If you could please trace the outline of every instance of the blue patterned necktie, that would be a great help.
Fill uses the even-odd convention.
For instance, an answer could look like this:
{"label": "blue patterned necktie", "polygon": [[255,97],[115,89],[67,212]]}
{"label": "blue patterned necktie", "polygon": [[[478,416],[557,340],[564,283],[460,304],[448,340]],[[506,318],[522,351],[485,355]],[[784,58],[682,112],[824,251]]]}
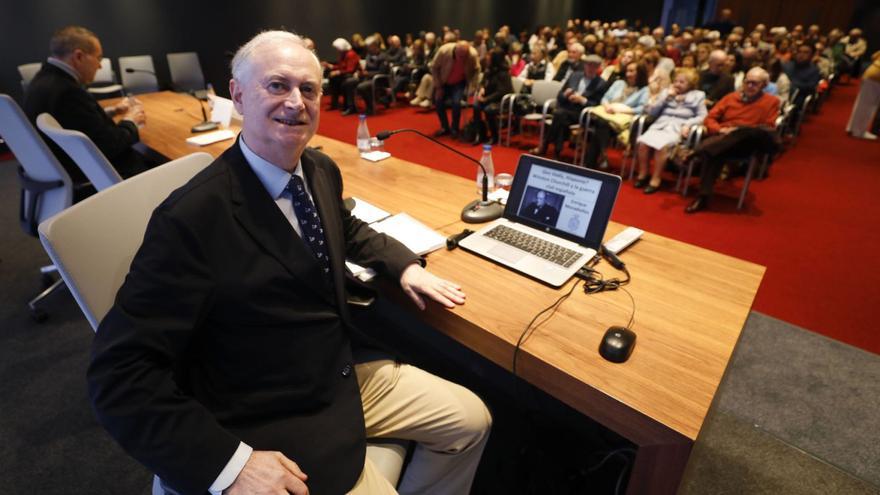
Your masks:
{"label": "blue patterned necktie", "polygon": [[287,188],[291,193],[293,207],[299,224],[303,239],[309,247],[317,259],[325,276],[330,277],[330,264],[322,224],[315,206],[306,190],[302,179],[294,173],[289,182]]}

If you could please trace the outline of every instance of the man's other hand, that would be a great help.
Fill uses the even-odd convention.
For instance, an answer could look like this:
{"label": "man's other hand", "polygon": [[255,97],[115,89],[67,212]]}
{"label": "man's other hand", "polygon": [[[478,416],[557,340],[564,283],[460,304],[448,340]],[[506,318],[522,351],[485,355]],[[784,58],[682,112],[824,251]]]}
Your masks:
{"label": "man's other hand", "polygon": [[301,471],[297,464],[278,451],[254,451],[233,483],[223,493],[227,495],[262,494],[280,494],[309,495],[309,490],[305,483],[307,475]]}
{"label": "man's other hand", "polygon": [[448,308],[453,308],[457,305],[464,304],[466,296],[458,284],[440,278],[432,274],[417,264],[410,264],[401,275],[400,283],[404,291],[422,311],[426,306],[421,294],[425,295]]}

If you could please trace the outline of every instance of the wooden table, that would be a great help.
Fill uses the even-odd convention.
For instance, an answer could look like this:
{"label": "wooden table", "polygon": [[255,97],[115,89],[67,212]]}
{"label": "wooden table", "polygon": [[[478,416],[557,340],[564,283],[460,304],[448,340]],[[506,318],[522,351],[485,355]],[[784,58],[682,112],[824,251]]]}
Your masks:
{"label": "wooden table", "polygon": [[[636,302],[634,331],[639,335],[633,356],[624,364],[613,364],[598,356],[598,343],[608,327],[627,323],[632,305],[628,296],[620,291],[588,295],[577,289],[550,320],[536,328],[522,346],[516,371],[521,377],[639,446],[627,493],[676,493],[692,445],[701,428],[737,342],[764,273],[764,267],[650,233],[622,255],[633,277],[627,288]],[[460,250],[440,250],[428,256],[431,272],[461,283],[468,294],[467,304],[450,311],[434,304],[421,316],[432,326],[509,370],[516,341],[530,319],[569,289],[574,281],[559,289],[550,288]],[[443,233],[459,232],[465,225],[458,220],[461,207],[477,195],[472,181],[393,158],[376,164],[360,159],[354,146],[317,135],[310,144],[319,145],[341,166],[346,194],[360,197],[390,212],[405,211]],[[172,158],[200,150],[183,143],[199,113],[196,101],[189,96],[162,93],[142,96],[149,120],[140,133],[145,144]],[[228,141],[200,149],[216,155],[233,143]],[[620,275],[604,262],[598,266],[608,278]],[[607,235],[608,239],[626,226],[611,222]]]}

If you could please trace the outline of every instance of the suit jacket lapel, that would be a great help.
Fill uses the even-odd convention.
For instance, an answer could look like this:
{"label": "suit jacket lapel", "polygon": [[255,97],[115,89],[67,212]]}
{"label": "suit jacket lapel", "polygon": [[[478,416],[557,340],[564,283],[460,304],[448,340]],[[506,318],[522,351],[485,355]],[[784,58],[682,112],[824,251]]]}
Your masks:
{"label": "suit jacket lapel", "polygon": [[223,155],[232,172],[231,177],[231,195],[236,219],[266,252],[275,258],[295,277],[313,289],[331,304],[336,304],[336,299],[333,295],[317,261],[307,246],[298,236],[248,164],[237,143]]}

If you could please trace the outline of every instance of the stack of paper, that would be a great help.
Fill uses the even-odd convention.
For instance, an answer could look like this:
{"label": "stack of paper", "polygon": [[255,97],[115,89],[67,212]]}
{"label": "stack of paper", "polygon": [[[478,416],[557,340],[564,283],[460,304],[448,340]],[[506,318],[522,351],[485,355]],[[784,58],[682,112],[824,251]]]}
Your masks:
{"label": "stack of paper", "polygon": [[356,217],[367,224],[382,220],[390,216],[390,213],[375,206],[361,199],[354,197],[350,198],[354,201],[355,205],[351,212]]}
{"label": "stack of paper", "polygon": [[402,243],[415,253],[419,255],[424,255],[445,246],[445,237],[405,213],[400,213],[370,225],[375,231],[384,233],[394,238]]}

